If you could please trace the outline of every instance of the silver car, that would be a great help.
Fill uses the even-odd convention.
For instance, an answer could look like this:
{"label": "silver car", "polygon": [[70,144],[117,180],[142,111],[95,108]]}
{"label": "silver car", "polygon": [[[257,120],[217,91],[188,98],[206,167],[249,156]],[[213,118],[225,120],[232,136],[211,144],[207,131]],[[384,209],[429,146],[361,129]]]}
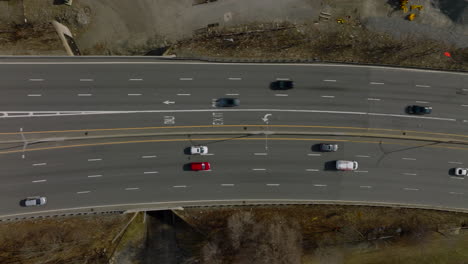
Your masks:
{"label": "silver car", "polygon": [[47,202],[47,198],[45,197],[41,197],[37,196],[39,197],[29,197],[25,199],[22,201],[22,205],[28,207],[34,206],[38,206],[45,205]]}
{"label": "silver car", "polygon": [[320,146],[320,151],[325,152],[336,152],[338,150],[338,146],[337,144],[333,144],[321,143]]}

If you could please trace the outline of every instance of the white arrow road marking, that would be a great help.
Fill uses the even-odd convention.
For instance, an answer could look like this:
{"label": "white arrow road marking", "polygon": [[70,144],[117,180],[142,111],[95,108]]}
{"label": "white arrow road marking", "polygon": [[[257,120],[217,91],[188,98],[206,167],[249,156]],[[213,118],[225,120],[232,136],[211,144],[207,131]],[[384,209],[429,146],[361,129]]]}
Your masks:
{"label": "white arrow road marking", "polygon": [[170,104],[175,104],[175,101],[171,101],[167,100],[167,101],[162,102],[167,105]]}

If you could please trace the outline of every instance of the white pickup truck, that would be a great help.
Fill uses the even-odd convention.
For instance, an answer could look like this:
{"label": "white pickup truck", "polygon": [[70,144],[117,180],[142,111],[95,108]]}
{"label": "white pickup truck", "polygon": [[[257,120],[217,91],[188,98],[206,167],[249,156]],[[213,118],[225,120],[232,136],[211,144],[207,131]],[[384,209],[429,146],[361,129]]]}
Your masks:
{"label": "white pickup truck", "polygon": [[336,169],[342,171],[350,171],[357,170],[358,166],[358,165],[357,161],[351,161],[341,160],[337,160],[336,163]]}

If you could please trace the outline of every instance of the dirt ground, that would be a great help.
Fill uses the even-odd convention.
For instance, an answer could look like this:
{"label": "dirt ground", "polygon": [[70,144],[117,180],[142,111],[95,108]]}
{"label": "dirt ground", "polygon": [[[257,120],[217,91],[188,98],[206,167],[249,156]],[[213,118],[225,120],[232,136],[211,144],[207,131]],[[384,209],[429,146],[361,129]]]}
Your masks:
{"label": "dirt ground", "polygon": [[[89,0],[74,1],[73,6],[53,5],[56,0],[39,1],[35,0],[0,1],[0,21],[5,22],[0,25],[0,54],[9,55],[52,55],[65,54],[50,24],[51,19],[55,19],[70,27],[83,54],[88,55],[143,55],[151,50],[176,44],[173,53],[178,55],[189,54],[196,56],[228,56],[232,51],[224,45],[219,45],[211,50],[199,46],[205,43],[199,41],[200,35],[208,26],[221,32],[230,31],[243,25],[253,28],[275,24],[290,24],[295,26],[298,31],[308,33],[301,39],[317,44],[316,39],[325,37],[338,43],[324,51],[310,48],[323,48],[319,45],[302,46],[295,43],[296,49],[285,49],[281,42],[281,36],[266,35],[264,42],[278,42],[283,58],[309,57],[324,53],[336,61],[363,61],[358,58],[341,58],[354,53],[362,53],[362,50],[350,50],[359,45],[341,45],[339,41],[351,41],[360,45],[366,44],[369,50],[387,44],[380,41],[400,42],[400,46],[411,43],[411,53],[404,56],[415,54],[418,61],[420,53],[429,53],[437,59],[423,58],[429,63],[442,61],[441,66],[445,63],[439,53],[426,50],[427,42],[431,42],[435,49],[441,49],[463,54],[463,48],[468,47],[468,2],[461,0],[410,0],[409,5],[421,4],[424,8],[420,11],[411,11],[417,15],[415,20],[411,22],[406,19],[407,15],[399,9],[397,0],[219,0],[202,4],[200,0],[103,0],[99,1]],[[237,56],[249,57],[249,49],[262,49],[261,43],[250,42],[247,50],[236,44],[244,40],[234,39]],[[348,33],[347,25],[358,25],[362,32]],[[333,48],[347,49],[346,54],[339,52],[329,52]],[[343,18],[347,21],[344,25],[336,23],[337,18]],[[266,53],[260,56],[268,57],[275,54]],[[369,39],[370,36],[381,36],[377,39]],[[341,38],[336,38],[336,34],[342,34]],[[257,39],[261,40],[264,36],[258,35]],[[400,63],[397,59],[389,63]],[[214,46],[217,40],[209,45]],[[406,47],[400,47],[404,52]]]}
{"label": "dirt ground", "polygon": [[0,263],[5,264],[13,263],[30,264],[66,264],[81,263],[96,264],[107,263],[114,250],[115,246],[111,242],[128,221],[131,215],[106,215],[100,216],[62,217],[58,218],[38,220],[28,220],[16,222],[12,222],[0,223]]}

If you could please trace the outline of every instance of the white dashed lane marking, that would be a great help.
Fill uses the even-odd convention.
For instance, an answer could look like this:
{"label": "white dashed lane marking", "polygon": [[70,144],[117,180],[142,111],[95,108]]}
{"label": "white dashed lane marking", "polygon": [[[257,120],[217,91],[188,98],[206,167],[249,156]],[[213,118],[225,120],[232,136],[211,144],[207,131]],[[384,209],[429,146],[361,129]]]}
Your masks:
{"label": "white dashed lane marking", "polygon": [[458,195],[462,195],[465,193],[459,192],[449,192],[449,194]]}
{"label": "white dashed lane marking", "polygon": [[173,186],[173,188],[185,188],[188,186],[184,185],[175,185],[177,186]]}
{"label": "white dashed lane marking", "polygon": [[335,98],[335,96],[327,95],[323,95],[320,97],[325,98]]}
{"label": "white dashed lane marking", "polygon": [[143,94],[128,94],[128,96],[141,96]]}
{"label": "white dashed lane marking", "polygon": [[36,163],[31,165],[35,166],[44,166],[48,164],[46,163]]}
{"label": "white dashed lane marking", "polygon": [[366,155],[356,155],[356,157],[365,158],[370,158],[370,156]]}
{"label": "white dashed lane marking", "polygon": [[254,168],[251,170],[256,171],[264,171],[267,169],[263,168]]}
{"label": "white dashed lane marking", "polygon": [[287,94],[275,94],[275,96],[280,96],[285,97],[289,95]]}
{"label": "white dashed lane marking", "polygon": [[125,190],[137,190],[140,188],[135,187],[131,187],[129,188],[125,188]]}
{"label": "white dashed lane marking", "polygon": [[86,177],[90,178],[93,178],[102,177],[102,175],[90,175]]}
{"label": "white dashed lane marking", "polygon": [[229,77],[228,80],[237,81],[243,80],[241,79],[243,78],[236,77]]}
{"label": "white dashed lane marking", "polygon": [[131,78],[133,79],[129,79],[129,81],[143,81],[143,79],[139,78]]}
{"label": "white dashed lane marking", "polygon": [[43,95],[41,94],[29,94],[26,96],[33,97],[40,97]]}
{"label": "white dashed lane marking", "polygon": [[414,86],[418,87],[422,87],[427,88],[432,87],[428,85],[422,85],[418,84]]}
{"label": "white dashed lane marking", "polygon": [[81,82],[88,82],[95,81],[93,79],[80,79]]}
{"label": "white dashed lane marking", "polygon": [[306,169],[306,171],[310,171],[315,172],[320,170],[317,169]]}
{"label": "white dashed lane marking", "polygon": [[310,156],[321,156],[321,154],[320,154],[319,154],[310,153],[306,155]]}
{"label": "white dashed lane marking", "polygon": [[454,164],[462,164],[462,162],[454,161],[450,161],[447,163]]}
{"label": "white dashed lane marking", "polygon": [[370,82],[371,85],[382,85],[385,83],[379,82]]}
{"label": "white dashed lane marking", "polygon": [[221,184],[221,186],[226,187],[232,187],[235,185],[233,184]]}
{"label": "white dashed lane marking", "polygon": [[78,96],[82,97],[87,96],[92,96],[92,94],[78,94]]}
{"label": "white dashed lane marking", "polygon": [[367,98],[367,100],[372,101],[379,101],[382,99],[376,98]]}
{"label": "white dashed lane marking", "polygon": [[99,161],[103,160],[100,158],[97,158],[93,159],[88,159],[89,162]]}
{"label": "white dashed lane marking", "polygon": [[276,78],[277,81],[287,81],[291,79],[288,78]]}
{"label": "white dashed lane marking", "polygon": [[328,185],[322,184],[314,184],[315,187],[325,187]]}
{"label": "white dashed lane marking", "polygon": [[430,102],[424,101],[416,101],[416,103],[426,104]]}
{"label": "white dashed lane marking", "polygon": [[192,78],[179,78],[179,80],[184,81],[190,81],[194,79]]}
{"label": "white dashed lane marking", "polygon": [[365,188],[369,189],[373,187],[371,186],[358,186],[361,188]]}
{"label": "white dashed lane marking", "polygon": [[254,155],[260,156],[265,155],[267,155],[267,153],[254,153]]}
{"label": "white dashed lane marking", "polygon": [[43,79],[29,79],[29,81],[37,82],[41,82],[45,80]]}
{"label": "white dashed lane marking", "polygon": [[336,82],[336,80],[326,79],[322,81],[326,82]]}
{"label": "white dashed lane marking", "polygon": [[90,191],[81,191],[77,192],[77,194],[83,194],[90,193]]}
{"label": "white dashed lane marking", "polygon": [[147,171],[149,172],[144,172],[144,174],[156,174],[159,172],[155,171]]}
{"label": "white dashed lane marking", "polygon": [[413,158],[401,158],[404,160],[409,160],[413,161],[417,159]]}
{"label": "white dashed lane marking", "polygon": [[452,176],[449,178],[460,180],[464,180],[464,177],[462,176]]}
{"label": "white dashed lane marking", "polygon": [[191,94],[177,94],[177,96],[191,96]]}
{"label": "white dashed lane marking", "polygon": [[417,191],[420,189],[414,188],[402,188],[406,191]]}
{"label": "white dashed lane marking", "polygon": [[42,179],[44,180],[35,180],[31,182],[35,183],[45,182],[48,180]]}
{"label": "white dashed lane marking", "polygon": [[152,158],[156,158],[158,156],[154,155],[149,155],[145,156],[140,157],[144,159]]}
{"label": "white dashed lane marking", "polygon": [[239,96],[239,94],[237,93],[228,93],[225,95],[230,96]]}
{"label": "white dashed lane marking", "polygon": [[280,186],[280,184],[266,184],[266,186],[273,187]]}
{"label": "white dashed lane marking", "polygon": [[357,170],[353,172],[357,173],[368,173],[368,171],[364,171]]}
{"label": "white dashed lane marking", "polygon": [[414,176],[418,175],[415,173],[403,173],[403,175]]}

